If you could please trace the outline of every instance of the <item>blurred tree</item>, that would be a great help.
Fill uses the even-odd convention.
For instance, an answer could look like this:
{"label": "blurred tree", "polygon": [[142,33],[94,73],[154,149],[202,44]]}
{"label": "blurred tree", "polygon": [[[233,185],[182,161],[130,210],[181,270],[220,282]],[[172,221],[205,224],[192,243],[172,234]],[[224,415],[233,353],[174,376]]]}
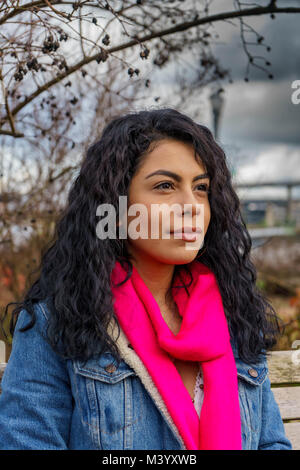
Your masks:
{"label": "blurred tree", "polygon": [[[18,137],[25,135],[31,128],[31,105],[36,102],[49,114],[59,105],[74,115],[73,107],[81,98],[72,90],[78,80],[87,81],[89,88],[98,75],[107,73],[107,64],[113,61],[122,63],[121,82],[140,75],[139,64],[152,58],[150,70],[163,68],[169,62],[177,62],[176,72],[182,85],[188,74],[179,64],[179,57],[184,58],[188,49],[193,49],[197,71],[197,85],[224,78],[227,74],[214,58],[210,46],[218,35],[213,32],[214,23],[236,19],[240,24],[242,45],[248,58],[247,75],[249,66],[259,67],[272,77],[267,67],[263,67],[260,61],[262,57],[253,55],[248,46],[254,43],[258,46],[268,48],[264,43],[264,38],[245,22],[245,18],[268,14],[273,20],[280,13],[300,13],[300,7],[278,6],[276,0],[270,0],[261,6],[256,3],[233,0],[231,10],[210,13],[216,2],[209,0],[198,2],[183,0],[171,0],[162,2],[158,0],[110,0],[55,1],[3,0],[0,7],[0,78],[2,86],[3,104],[0,119],[0,134]],[[56,90],[63,87],[65,91],[59,103]],[[121,51],[129,53],[130,62],[120,55]],[[107,92],[117,92],[107,82]],[[144,86],[149,87],[151,79],[147,79],[142,82]],[[134,54],[138,48],[139,54]],[[47,130],[43,127],[39,131]]]}

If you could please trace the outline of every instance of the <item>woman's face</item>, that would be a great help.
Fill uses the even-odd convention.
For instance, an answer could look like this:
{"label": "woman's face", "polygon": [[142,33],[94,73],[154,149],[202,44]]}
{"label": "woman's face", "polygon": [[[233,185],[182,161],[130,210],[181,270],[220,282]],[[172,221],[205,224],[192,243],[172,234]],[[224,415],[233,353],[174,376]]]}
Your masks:
{"label": "woman's face", "polygon": [[[126,242],[128,251],[136,257],[144,257],[168,264],[186,264],[194,260],[204,241],[204,237],[210,221],[210,207],[208,198],[209,178],[202,163],[195,160],[194,151],[192,144],[170,139],[164,139],[157,143],[153,151],[148,154],[132,178],[129,189],[127,204],[128,211],[127,224],[128,229]],[[185,227],[201,229],[200,233],[182,235],[174,234],[173,230],[185,231]],[[132,204],[142,204],[143,212],[137,211],[130,212],[133,208]],[[146,238],[138,238],[129,230],[131,225],[132,231],[143,233]],[[155,208],[164,209],[157,211],[155,216]],[[172,211],[170,206],[177,204]],[[161,174],[162,170],[169,173]]]}

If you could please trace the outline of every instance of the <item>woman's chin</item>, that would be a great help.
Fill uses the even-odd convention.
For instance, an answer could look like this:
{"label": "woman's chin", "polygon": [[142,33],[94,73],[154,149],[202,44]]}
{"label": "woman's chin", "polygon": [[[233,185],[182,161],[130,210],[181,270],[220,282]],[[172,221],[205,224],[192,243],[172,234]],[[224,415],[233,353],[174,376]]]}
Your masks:
{"label": "woman's chin", "polygon": [[156,253],[155,258],[164,263],[169,264],[177,265],[178,264],[186,264],[191,263],[195,259],[197,255],[199,250],[198,249],[194,250],[187,250],[183,247],[184,248],[175,247],[177,248],[173,250],[169,250],[169,252],[160,253]]}

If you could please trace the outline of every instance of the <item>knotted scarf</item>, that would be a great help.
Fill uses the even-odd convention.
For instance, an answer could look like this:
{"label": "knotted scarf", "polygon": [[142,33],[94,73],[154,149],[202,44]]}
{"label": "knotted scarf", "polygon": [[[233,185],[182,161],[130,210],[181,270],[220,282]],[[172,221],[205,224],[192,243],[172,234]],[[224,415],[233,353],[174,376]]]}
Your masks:
{"label": "knotted scarf", "polygon": [[[120,325],[129,341],[151,376],[188,450],[237,450],[242,449],[240,411],[238,389],[237,370],[231,345],[227,322],[217,281],[213,272],[201,262],[195,260],[188,265],[193,277],[193,282],[187,272],[183,269],[175,276],[172,294],[182,320],[179,333],[175,335],[169,328],[163,317],[157,302],[135,267],[130,278],[123,285],[115,286],[126,279],[127,271],[117,260],[111,275],[114,310]],[[204,398],[199,419],[190,395],[169,355],[185,361],[199,361],[202,367],[204,388]],[[184,288],[181,280],[188,288]]]}

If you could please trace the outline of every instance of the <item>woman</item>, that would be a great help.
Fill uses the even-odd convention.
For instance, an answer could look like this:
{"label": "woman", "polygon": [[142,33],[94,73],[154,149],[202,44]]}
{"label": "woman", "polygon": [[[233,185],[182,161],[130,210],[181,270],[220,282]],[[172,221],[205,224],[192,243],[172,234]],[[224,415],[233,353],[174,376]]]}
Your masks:
{"label": "woman", "polygon": [[[239,200],[233,188],[224,153],[207,128],[174,109],[167,108],[133,113],[113,119],[105,128],[100,140],[89,148],[80,172],[69,193],[68,204],[58,223],[54,239],[42,258],[40,276],[13,312],[10,332],[14,334],[12,351],[3,377],[0,401],[0,448],[7,449],[291,449],[291,444],[285,435],[282,419],[270,387],[266,358],[268,350],[275,345],[280,330],[277,315],[255,286],[256,272],[250,258],[251,241],[240,212]],[[107,232],[101,218],[106,212]]]}

